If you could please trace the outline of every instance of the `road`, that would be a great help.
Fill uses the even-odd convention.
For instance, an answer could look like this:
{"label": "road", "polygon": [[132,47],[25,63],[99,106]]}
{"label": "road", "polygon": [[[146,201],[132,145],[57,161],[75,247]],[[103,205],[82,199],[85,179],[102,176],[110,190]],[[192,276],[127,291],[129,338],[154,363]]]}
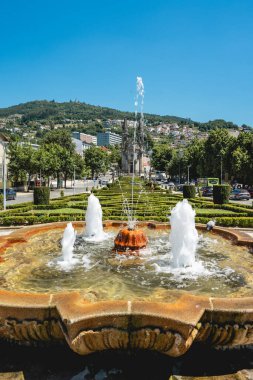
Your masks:
{"label": "road", "polygon": [[[85,181],[81,180],[77,180],[75,184],[75,188],[74,188],[69,180],[67,183],[67,188],[60,189],[56,189],[56,188],[52,191],[50,193],[50,199],[59,198],[61,190],[65,191],[64,192],[64,195],[71,195],[83,193],[90,190],[93,186],[98,186],[98,181],[88,180]],[[33,191],[29,191],[31,192],[18,192],[15,200],[11,200],[7,201],[7,206],[13,204],[17,204],[25,202],[29,202],[33,201]],[[53,185],[56,186],[56,183],[53,182]]]}

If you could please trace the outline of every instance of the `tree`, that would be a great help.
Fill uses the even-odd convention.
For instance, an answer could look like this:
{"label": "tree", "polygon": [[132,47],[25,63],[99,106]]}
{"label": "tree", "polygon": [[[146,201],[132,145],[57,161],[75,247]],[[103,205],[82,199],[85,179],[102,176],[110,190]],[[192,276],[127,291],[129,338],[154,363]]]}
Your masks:
{"label": "tree", "polygon": [[80,168],[83,164],[82,159],[75,151],[75,145],[72,141],[71,136],[69,131],[63,130],[53,130],[49,132],[44,136],[42,147],[44,152],[45,157],[48,155],[49,160],[45,170],[52,175],[56,175],[57,179],[57,187],[60,188],[60,179],[62,175],[65,182],[65,189],[66,187],[68,178],[73,176],[74,168]]}
{"label": "tree", "polygon": [[90,170],[93,179],[95,175],[100,175],[98,174],[104,173],[108,170],[110,162],[108,153],[103,151],[99,148],[95,146],[86,150],[84,158],[85,164]]}
{"label": "tree", "polygon": [[211,131],[204,145],[204,152],[205,162],[204,166],[205,170],[204,173],[206,177],[210,176],[211,177],[220,177],[220,173],[221,163],[222,162],[224,172],[229,172],[230,166],[230,149],[234,139],[233,137],[229,136],[228,131],[223,129],[216,129]]}
{"label": "tree", "polygon": [[28,188],[29,188],[32,175],[36,173],[37,166],[37,162],[34,148],[29,144],[21,144],[17,142],[11,142],[8,147],[8,151],[7,153],[9,160],[8,169],[10,177],[15,182],[22,181],[26,181],[28,178]]}
{"label": "tree", "polygon": [[191,177],[194,178],[202,177],[205,173],[205,162],[206,162],[204,146],[205,146],[204,140],[194,139],[187,147],[185,151],[185,155],[186,165],[191,165]]}
{"label": "tree", "polygon": [[56,130],[52,130],[47,133],[44,137],[42,143],[42,145],[56,144],[61,146],[61,147],[65,148],[71,152],[75,152],[75,145],[71,139],[71,135],[69,131],[63,129],[59,130],[58,129]]}
{"label": "tree", "polygon": [[241,133],[231,146],[230,152],[231,162],[231,173],[235,178],[241,182],[252,185],[253,183],[253,133],[244,132],[246,133]]}
{"label": "tree", "polygon": [[156,170],[163,171],[168,171],[170,161],[172,160],[173,154],[172,148],[166,144],[158,144],[160,145],[155,145],[152,152],[151,162],[152,168],[153,166]]}

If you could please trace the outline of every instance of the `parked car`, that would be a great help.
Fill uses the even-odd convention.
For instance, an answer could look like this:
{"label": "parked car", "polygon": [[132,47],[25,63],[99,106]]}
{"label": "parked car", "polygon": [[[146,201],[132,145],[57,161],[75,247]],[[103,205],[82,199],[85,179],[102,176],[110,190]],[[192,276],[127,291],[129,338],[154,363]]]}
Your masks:
{"label": "parked car", "polygon": [[203,187],[202,190],[202,196],[207,197],[212,197],[213,195],[213,187],[205,186],[207,187]]}
{"label": "parked car", "polygon": [[183,192],[183,184],[178,184],[176,188],[177,191],[182,192]]}
{"label": "parked car", "polygon": [[[15,190],[11,188],[7,188],[6,191],[6,200],[15,200],[16,198],[16,192]],[[0,189],[0,194],[4,195],[3,194],[3,189]]]}
{"label": "parked car", "polygon": [[251,197],[249,192],[245,189],[234,189],[231,193],[229,199],[234,200],[249,200],[250,198]]}
{"label": "parked car", "polygon": [[248,191],[250,194],[251,198],[253,198],[253,188],[249,188],[251,189],[248,189]]}

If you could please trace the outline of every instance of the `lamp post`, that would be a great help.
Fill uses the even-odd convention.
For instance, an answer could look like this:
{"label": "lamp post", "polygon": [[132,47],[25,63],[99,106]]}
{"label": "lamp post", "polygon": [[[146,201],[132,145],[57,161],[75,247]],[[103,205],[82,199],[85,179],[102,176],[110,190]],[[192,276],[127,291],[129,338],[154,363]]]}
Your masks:
{"label": "lamp post", "polygon": [[183,152],[181,148],[178,152],[179,162],[179,185],[181,182],[181,160],[183,156]]}
{"label": "lamp post", "polygon": [[187,182],[189,186],[189,170],[191,166],[192,165],[187,165],[188,173],[188,181]]}
{"label": "lamp post", "polygon": [[220,184],[222,184],[223,170],[223,160],[224,152],[225,151],[221,150],[219,155],[217,156],[220,157]]}
{"label": "lamp post", "polygon": [[222,166],[223,165],[222,158],[222,154],[221,156],[221,168],[220,179],[220,183],[222,186],[222,171],[223,167]]}
{"label": "lamp post", "polygon": [[6,147],[7,149],[8,140],[5,136],[1,134],[0,137],[1,138],[0,142],[3,147],[2,167],[2,171],[3,189],[3,209],[6,210],[6,171],[7,173],[6,166]]}
{"label": "lamp post", "polygon": [[75,165],[74,167],[73,180],[73,193],[75,196]]}

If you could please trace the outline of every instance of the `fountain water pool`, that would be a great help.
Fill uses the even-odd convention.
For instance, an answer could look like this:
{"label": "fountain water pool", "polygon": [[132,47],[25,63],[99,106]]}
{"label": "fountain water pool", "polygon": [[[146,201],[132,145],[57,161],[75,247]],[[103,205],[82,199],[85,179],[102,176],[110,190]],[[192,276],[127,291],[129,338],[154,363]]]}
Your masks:
{"label": "fountain water pool", "polygon": [[[252,264],[252,259],[246,248],[233,246],[233,250],[230,242],[219,237],[211,238],[209,233],[201,235],[196,249],[198,260],[202,267],[201,271],[192,267],[175,268],[171,265],[172,255],[168,230],[162,230],[143,228],[149,239],[149,248],[142,250],[139,257],[119,255],[112,252],[113,241],[119,227],[105,228],[108,238],[95,244],[94,241],[84,241],[81,234],[81,224],[74,248],[73,255],[75,262],[68,271],[58,265],[56,259],[60,252],[59,242],[63,233],[59,230],[53,230],[36,235],[29,240],[24,246],[16,245],[6,251],[5,256],[5,262],[0,265],[0,276],[2,280],[2,288],[24,291],[49,292],[76,290],[95,300],[126,299],[153,300],[168,300],[188,291],[194,294],[213,295],[220,294],[224,296],[253,294],[253,282],[251,270]],[[48,262],[56,262],[48,268]],[[240,270],[237,269],[240,262]]]}

